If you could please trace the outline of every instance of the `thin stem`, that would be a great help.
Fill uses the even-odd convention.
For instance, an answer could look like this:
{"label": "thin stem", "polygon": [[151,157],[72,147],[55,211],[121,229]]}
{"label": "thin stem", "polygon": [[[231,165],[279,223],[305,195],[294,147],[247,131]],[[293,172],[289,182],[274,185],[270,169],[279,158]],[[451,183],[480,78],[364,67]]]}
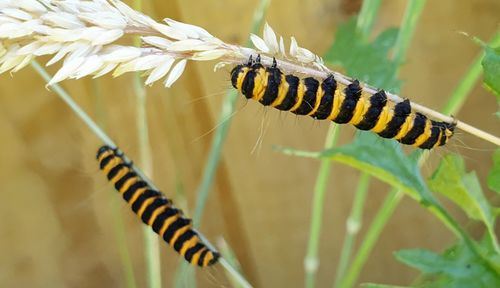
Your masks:
{"label": "thin stem", "polygon": [[356,191],[351,213],[347,221],[346,229],[346,233],[341,251],[341,254],[335,280],[334,287],[340,287],[340,284],[344,278],[351,256],[354,243],[362,225],[362,214],[370,181],[370,174],[362,173],[358,182],[358,186]]}
{"label": "thin stem", "polygon": [[199,227],[200,225],[205,206],[209,195],[210,189],[213,183],[218,164],[221,156],[223,146],[227,137],[231,122],[231,116],[234,111],[236,102],[238,98],[238,94],[236,90],[231,90],[226,95],[226,97],[222,105],[222,110],[219,118],[222,124],[218,128],[215,133],[202,178],[202,179],[197,191],[197,195],[195,207],[193,215],[193,221],[194,227]]}
{"label": "thin stem", "polygon": [[387,222],[390,218],[401,200],[404,194],[396,189],[392,189],[377,213],[364,237],[363,241],[349,270],[338,287],[353,287],[361,271]]}
{"label": "thin stem", "polygon": [[222,258],[220,258],[219,262],[226,270],[240,286],[240,287],[247,288],[251,288],[252,286],[238,271],[238,270],[231,265],[226,259]]}
{"label": "thin stem", "polygon": [[[319,260],[318,256],[320,235],[323,213],[325,193],[330,173],[331,163],[330,159],[323,159],[321,162],[320,168],[317,176],[314,191],[312,208],[311,209],[311,220],[309,238],[306,256],[304,260],[305,280],[305,287],[310,288],[315,287],[315,278],[319,265]],[[325,142],[324,148],[327,149],[333,148],[337,143],[339,135],[339,126],[333,123],[331,123],[329,128]]]}
{"label": "thin stem", "polygon": [[115,231],[117,247],[121,259],[122,267],[123,271],[124,269],[126,288],[133,288],[137,287],[134,272],[133,265],[127,244],[126,239],[126,235],[125,226],[123,222],[123,218],[121,216],[121,209],[117,197],[113,197],[111,205],[112,207],[113,227]]}
{"label": "thin stem", "polygon": [[[128,247],[125,227],[120,206],[118,203],[118,198],[112,193],[114,195],[110,198],[109,205],[111,206],[111,210],[113,222],[113,226],[116,242],[116,247],[120,256],[120,260],[125,277],[125,283],[127,288],[137,288],[134,271],[133,264]],[[95,79],[92,83],[96,116],[97,121],[101,127],[106,127],[105,122],[105,116],[104,105],[102,102],[103,95],[102,94],[102,86],[99,80]],[[114,192],[116,191],[109,191]]]}
{"label": "thin stem", "polygon": [[[206,202],[210,191],[221,155],[222,149],[226,139],[232,121],[231,117],[234,113],[236,102],[238,98],[238,92],[231,88],[227,93],[222,105],[222,110],[219,119],[220,125],[216,131],[213,140],[200,185],[199,186],[197,192],[197,197],[193,217],[193,223],[195,227],[199,226],[201,221]],[[251,33],[257,33],[263,21],[265,13],[269,5],[270,0],[261,0],[254,13],[252,24]],[[247,43],[249,46],[250,41]]]}
{"label": "thin stem", "polygon": [[[229,263],[231,267],[241,273],[241,267],[234,253],[227,243],[223,238],[220,238],[217,242],[221,255],[223,255],[224,259]],[[241,288],[242,286],[237,283],[235,278],[234,280],[231,274],[226,273],[228,277],[228,279],[231,283],[231,287],[237,288]]]}
{"label": "thin stem", "polygon": [[[107,145],[112,147],[116,147],[116,145],[111,139],[90,117],[71,97],[60,85],[56,84],[49,87],[73,110],[73,111],[96,135],[99,138]],[[31,65],[36,72],[48,83],[52,77],[47,72],[36,60],[31,61]]]}
{"label": "thin stem", "polygon": [[[146,106],[147,97],[145,88],[141,80],[138,71],[134,75],[133,85],[134,93],[136,96],[136,123],[138,139],[139,157],[139,162],[145,174],[150,177],[153,175],[152,153],[149,138],[149,131]],[[161,288],[161,266],[159,244],[159,237],[147,226],[143,227],[144,250],[145,256],[147,285],[151,288]],[[142,0],[134,0],[134,9],[138,11],[142,11]],[[134,37],[134,42],[135,46],[140,46],[141,42],[140,37]]]}
{"label": "thin stem", "polygon": [[416,25],[426,3],[426,0],[410,0],[406,8],[406,9],[397,39],[395,44],[393,57],[399,68],[406,58],[406,54],[412,38],[415,31]]}
{"label": "thin stem", "polygon": [[[139,75],[135,72],[134,77],[133,86],[136,97],[136,124],[138,136],[139,159],[138,163],[142,168],[144,173],[149,177],[153,176],[152,156],[149,139],[149,129],[147,121],[146,100],[146,92]],[[157,288],[161,287],[160,251],[159,248],[159,238],[148,226],[144,226],[143,229],[144,249],[146,266],[146,275],[148,287],[153,288]]]}
{"label": "thin stem", "polygon": [[359,14],[357,20],[357,30],[364,38],[368,38],[372,30],[375,19],[381,3],[381,0],[364,0]]}
{"label": "thin stem", "polygon": [[[466,73],[462,78],[450,97],[442,110],[443,113],[449,115],[454,113],[460,109],[465,101],[465,100],[476,84],[482,73],[481,61],[484,57],[484,51],[477,56]],[[500,44],[500,29],[495,34],[491,40],[489,44],[494,47]]]}

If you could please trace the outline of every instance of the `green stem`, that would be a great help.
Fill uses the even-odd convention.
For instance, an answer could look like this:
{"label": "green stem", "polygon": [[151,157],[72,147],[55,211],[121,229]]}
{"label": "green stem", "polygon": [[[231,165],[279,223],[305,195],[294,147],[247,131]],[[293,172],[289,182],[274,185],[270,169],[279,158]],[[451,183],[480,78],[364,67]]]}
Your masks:
{"label": "green stem", "polygon": [[[125,283],[127,288],[133,288],[137,287],[134,273],[133,264],[128,247],[125,226],[121,214],[121,210],[118,199],[115,195],[116,191],[112,190],[113,197],[110,199],[110,203],[113,223],[113,227],[116,241],[116,245],[120,258],[120,260],[125,277]],[[105,118],[104,103],[102,103],[102,88],[99,80],[95,79],[92,83],[96,115],[95,117],[99,123],[100,127],[106,127],[105,122]]]}
{"label": "green stem", "polygon": [[239,273],[237,268],[236,268],[232,265],[225,259],[224,258],[220,258],[219,262],[226,270],[232,277],[233,281],[238,284],[239,287],[244,288],[252,288],[253,286]]}
{"label": "green stem", "polygon": [[345,236],[343,245],[341,250],[341,254],[335,280],[334,287],[340,287],[340,284],[344,278],[350,259],[352,252],[353,246],[356,238],[362,225],[362,214],[370,181],[370,176],[366,173],[362,173],[358,182],[358,186],[356,191],[351,213],[347,221],[347,231]]}
{"label": "green stem", "polygon": [[[149,138],[149,129],[147,120],[146,101],[146,92],[139,75],[135,73],[133,82],[134,92],[136,96],[136,118],[138,138],[139,159],[138,163],[147,177],[150,178],[153,173],[151,148]],[[159,237],[153,232],[149,226],[143,226],[144,251],[145,255],[147,285],[151,288],[157,288],[161,287],[161,278],[159,241]]]}
{"label": "green stem", "polygon": [[[134,73],[133,89],[136,96],[136,117],[139,153],[139,163],[147,177],[151,177],[153,173],[152,156],[151,147],[149,139],[149,129],[147,119],[147,114],[146,105],[147,97],[145,88],[141,80],[139,73]],[[159,244],[159,237],[147,226],[143,227],[144,250],[145,256],[147,285],[151,288],[161,288],[161,268]],[[134,0],[134,9],[138,11],[142,11],[142,0]],[[140,46],[140,38],[135,36],[134,41],[135,46]]]}
{"label": "green stem", "polygon": [[395,209],[403,197],[404,193],[393,188],[389,193],[381,207],[378,211],[369,228],[364,237],[363,241],[349,270],[338,287],[353,287],[360,273],[379,237],[383,229],[392,215]]}
{"label": "green stem", "polygon": [[381,3],[381,0],[364,0],[362,5],[361,10],[357,18],[357,30],[365,39],[368,38],[372,30],[375,19]]}
{"label": "green stem", "polygon": [[128,288],[133,288],[137,287],[134,273],[133,266],[126,239],[126,235],[125,226],[123,220],[121,216],[121,208],[118,201],[119,199],[114,194],[111,202],[113,219],[113,227],[115,231],[117,247],[121,260],[122,265],[122,269],[124,270],[126,286]]}
{"label": "green stem", "polygon": [[[323,213],[324,199],[327,185],[330,173],[331,163],[330,159],[323,159],[321,162],[320,168],[317,176],[314,190],[312,210],[311,211],[311,222],[308,245],[305,260],[304,258],[305,280],[305,287],[310,288],[315,287],[315,278],[319,265],[318,253],[319,249],[319,242]],[[325,149],[333,148],[337,144],[339,133],[339,126],[333,123],[331,123],[329,128],[325,142]]]}
{"label": "green stem", "polygon": [[[236,256],[225,240],[222,238],[218,241],[220,252],[223,257],[231,267],[236,270],[241,274],[241,267]],[[242,286],[231,274],[227,273],[226,274],[226,275],[228,279],[231,283],[231,287],[237,288],[241,288]]]}
{"label": "green stem", "polygon": [[[446,104],[442,110],[443,114],[451,115],[457,112],[463,105],[467,97],[470,93],[474,87],[481,76],[482,72],[481,62],[484,56],[484,51],[481,54],[477,56],[466,73],[462,78],[457,86],[449,98]],[[496,46],[500,44],[500,30],[495,34],[490,42],[491,46]]]}
{"label": "green stem", "polygon": [[394,49],[394,60],[399,66],[403,63],[406,58],[406,54],[411,41],[413,37],[416,26],[427,0],[410,0],[406,8],[405,14],[398,35]]}
{"label": "green stem", "polygon": [[199,227],[200,225],[205,206],[209,195],[210,189],[213,183],[218,164],[220,160],[223,147],[232,121],[231,116],[234,112],[236,102],[238,98],[238,92],[233,89],[228,91],[222,105],[222,110],[219,118],[219,122],[222,123],[216,131],[213,140],[205,167],[201,182],[197,190],[197,195],[196,202],[193,214],[193,223],[194,227]]}
{"label": "green stem", "polygon": [[[71,97],[59,84],[55,84],[50,86],[50,87],[70,108],[93,132],[99,138],[107,145],[112,147],[116,147],[116,145],[111,139],[90,117]],[[46,71],[38,62],[34,60],[31,63],[32,68],[48,83],[52,77]]]}
{"label": "green stem", "polygon": [[[218,120],[221,124],[215,132],[213,140],[205,167],[201,182],[197,190],[197,197],[193,217],[193,221],[194,227],[199,227],[209,194],[220,159],[222,150],[232,121],[232,116],[235,110],[235,106],[238,99],[238,93],[235,89],[231,89],[227,93],[222,105],[222,110]],[[261,0],[254,13],[251,33],[257,33],[261,26],[266,12],[269,5],[270,0]],[[250,41],[246,43],[249,45]]]}

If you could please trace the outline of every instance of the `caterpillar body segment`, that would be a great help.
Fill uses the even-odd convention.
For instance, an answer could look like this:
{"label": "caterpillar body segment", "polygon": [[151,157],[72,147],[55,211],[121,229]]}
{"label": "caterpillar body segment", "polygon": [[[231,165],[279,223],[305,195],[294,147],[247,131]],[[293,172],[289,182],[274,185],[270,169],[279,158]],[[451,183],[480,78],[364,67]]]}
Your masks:
{"label": "caterpillar body segment", "polygon": [[171,200],[165,197],[161,192],[154,189],[147,184],[135,171],[132,167],[131,163],[127,161],[118,149],[107,146],[102,146],[97,153],[97,159],[101,169],[115,188],[129,204],[133,210],[145,224],[149,226],[190,263],[196,266],[205,267],[215,264],[220,256],[218,252],[212,251],[201,239],[197,232],[192,228],[192,224],[190,219],[184,217],[182,211],[174,207]]}
{"label": "caterpillar body segment", "polygon": [[416,146],[422,149],[431,149],[446,144],[454,132],[455,124],[431,120],[426,116],[418,112],[413,111],[409,99],[396,103],[388,99],[384,91],[380,90],[372,95],[364,91],[358,80],[354,80],[348,85],[337,82],[332,74],[322,81],[310,77],[302,78],[292,75],[286,75],[278,68],[275,60],[271,67],[265,67],[260,62],[260,56],[254,61],[250,58],[247,64],[238,65],[231,70],[231,81],[233,86],[248,99],[253,99],[266,106],[270,106],[283,111],[288,111],[298,115],[307,115],[319,120],[329,120],[341,124],[351,124],[361,130],[369,130],[384,138],[392,138],[403,144]]}

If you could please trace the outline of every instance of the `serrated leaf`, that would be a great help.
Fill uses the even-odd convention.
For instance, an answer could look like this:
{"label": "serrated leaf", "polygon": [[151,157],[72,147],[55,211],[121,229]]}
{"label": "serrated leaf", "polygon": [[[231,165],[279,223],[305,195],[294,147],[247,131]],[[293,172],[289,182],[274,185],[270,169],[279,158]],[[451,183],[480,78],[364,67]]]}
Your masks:
{"label": "serrated leaf", "polygon": [[482,221],[487,227],[492,228],[494,219],[490,206],[482,191],[479,181],[475,172],[466,173],[464,161],[459,155],[446,155],[441,161],[439,166],[428,181],[430,189],[443,195],[451,200],[465,211],[468,216],[472,219]]}
{"label": "serrated leaf", "polygon": [[484,84],[496,95],[498,100],[500,100],[500,47],[495,48],[488,46],[484,46],[485,55],[481,63],[483,67],[484,73]]}
{"label": "serrated leaf", "polygon": [[486,264],[484,260],[479,258],[473,253],[463,244],[458,244],[440,255],[428,250],[422,249],[418,249],[402,250],[395,253],[396,258],[402,262],[421,271],[424,274],[420,278],[423,283],[419,283],[418,287],[453,287],[457,288],[494,287],[500,287],[500,276]]}
{"label": "serrated leaf", "polygon": [[497,149],[494,154],[493,157],[493,166],[489,172],[487,182],[489,188],[494,191],[498,193],[500,193],[500,149]]}

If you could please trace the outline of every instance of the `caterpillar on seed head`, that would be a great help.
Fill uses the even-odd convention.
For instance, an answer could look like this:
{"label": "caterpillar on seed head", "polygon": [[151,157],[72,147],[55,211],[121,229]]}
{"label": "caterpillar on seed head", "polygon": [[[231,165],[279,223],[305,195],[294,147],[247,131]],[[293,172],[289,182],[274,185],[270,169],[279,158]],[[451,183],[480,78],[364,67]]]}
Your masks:
{"label": "caterpillar on seed head", "polygon": [[149,226],[190,263],[202,267],[213,265],[218,261],[219,253],[213,251],[204,244],[196,231],[192,228],[191,219],[185,218],[180,210],[174,207],[171,200],[167,199],[161,192],[153,189],[135,172],[130,162],[126,161],[122,153],[116,148],[112,148],[108,146],[102,146],[97,153],[97,159],[101,168],[115,188],[130,205],[132,209],[142,220],[145,224]]}
{"label": "caterpillar on seed head", "polygon": [[275,58],[271,67],[265,67],[260,64],[260,54],[254,62],[251,56],[248,63],[238,65],[231,70],[231,81],[233,86],[248,99],[253,99],[266,106],[270,106],[283,111],[289,111],[298,115],[307,115],[319,120],[327,119],[340,124],[350,123],[360,130],[369,130],[384,138],[392,138],[404,144],[411,145],[424,149],[431,149],[445,144],[454,133],[455,124],[432,120],[423,114],[412,110],[409,100],[396,103],[388,99],[384,91],[380,90],[372,95],[364,91],[358,80],[352,81],[348,86],[336,81],[332,74],[321,82],[312,77],[300,78],[293,75],[285,75],[277,66]]}

